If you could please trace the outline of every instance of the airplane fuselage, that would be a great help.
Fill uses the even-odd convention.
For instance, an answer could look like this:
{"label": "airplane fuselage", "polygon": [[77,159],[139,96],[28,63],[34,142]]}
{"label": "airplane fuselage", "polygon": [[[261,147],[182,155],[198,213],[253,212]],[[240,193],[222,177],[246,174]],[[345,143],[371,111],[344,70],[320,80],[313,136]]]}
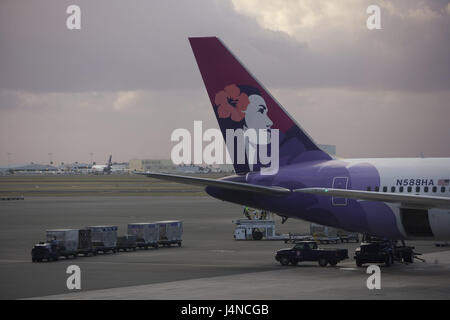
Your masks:
{"label": "airplane fuselage", "polygon": [[[250,194],[243,192],[206,187],[206,191],[212,196],[222,200],[268,210],[284,217],[297,218],[351,231],[371,234],[396,239],[423,239],[450,240],[450,210],[414,206],[397,203],[357,200],[335,197],[293,193],[281,197]],[[316,187],[410,194],[450,197],[450,158],[377,158],[372,159],[350,159],[304,162],[281,167],[276,175],[262,175],[258,172],[250,173],[244,176],[235,176],[224,178],[228,180],[266,186],[280,186],[291,190],[305,188]]]}

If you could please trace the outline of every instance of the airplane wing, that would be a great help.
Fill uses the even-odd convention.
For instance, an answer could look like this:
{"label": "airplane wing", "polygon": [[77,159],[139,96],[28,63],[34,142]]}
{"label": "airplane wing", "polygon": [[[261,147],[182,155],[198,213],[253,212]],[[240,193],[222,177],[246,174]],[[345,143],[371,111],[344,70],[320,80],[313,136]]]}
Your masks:
{"label": "airplane wing", "polygon": [[298,192],[318,195],[331,196],[361,200],[377,201],[393,203],[401,203],[404,207],[411,206],[425,208],[435,208],[450,209],[450,198],[446,197],[431,196],[410,194],[405,194],[381,192],[354,190],[327,188],[304,188],[302,189],[296,189],[292,192]]}
{"label": "airplane wing", "polygon": [[229,181],[217,179],[213,179],[193,177],[159,173],[145,172],[136,172],[136,174],[144,175],[148,177],[188,184],[203,186],[208,186],[232,190],[252,192],[256,193],[260,193],[273,196],[282,196],[287,194],[291,192],[291,190],[282,187],[270,186],[262,186],[251,184],[239,182]]}

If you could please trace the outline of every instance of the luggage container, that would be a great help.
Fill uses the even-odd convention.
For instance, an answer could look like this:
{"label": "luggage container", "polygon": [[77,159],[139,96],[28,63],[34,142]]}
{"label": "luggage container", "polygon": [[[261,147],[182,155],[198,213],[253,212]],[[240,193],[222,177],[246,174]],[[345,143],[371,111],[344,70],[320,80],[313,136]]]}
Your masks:
{"label": "luggage container", "polygon": [[77,254],[78,244],[78,229],[53,229],[46,231],[46,235],[47,243],[54,246],[56,245],[56,251],[58,252],[58,256],[65,256],[67,259],[70,255],[76,258]]}
{"label": "luggage container", "polygon": [[128,226],[128,235],[136,235],[137,239],[137,247],[147,249],[150,247],[158,248],[159,232],[159,225],[156,223],[129,223]]}
{"label": "luggage container", "polygon": [[173,244],[178,244],[179,247],[181,247],[182,237],[183,228],[182,221],[178,220],[173,220],[169,221],[160,221],[156,222],[159,228],[159,237],[158,244],[164,246],[170,246]]}
{"label": "luggage container", "polygon": [[105,253],[109,252],[116,253],[117,249],[117,230],[118,230],[117,226],[89,226],[85,228],[91,231],[93,254],[97,254],[100,252]]}
{"label": "luggage container", "polygon": [[132,235],[126,234],[128,235],[121,236],[117,238],[117,250],[118,252],[122,250],[124,251],[124,252],[129,250],[136,251],[137,245],[137,241],[136,243],[137,238],[136,235]]}
{"label": "luggage container", "polygon": [[93,255],[92,238],[92,233],[90,229],[79,229],[78,232],[78,246],[77,250],[78,254],[82,254],[85,256],[87,256],[92,253]]}

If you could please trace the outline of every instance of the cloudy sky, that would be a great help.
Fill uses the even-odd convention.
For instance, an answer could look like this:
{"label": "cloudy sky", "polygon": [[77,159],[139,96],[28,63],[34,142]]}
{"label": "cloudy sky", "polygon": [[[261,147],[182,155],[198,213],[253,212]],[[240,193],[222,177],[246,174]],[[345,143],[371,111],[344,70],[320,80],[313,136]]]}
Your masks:
{"label": "cloudy sky", "polygon": [[[42,1],[1,0],[0,6],[0,164],[6,165],[9,152],[13,163],[48,162],[50,151],[55,162],[89,162],[92,151],[96,162],[105,162],[111,152],[115,161],[127,161],[132,158],[169,158],[171,149],[170,134],[176,128],[192,129],[194,120],[204,120],[204,127],[217,128],[217,124],[187,39],[191,36],[219,36],[318,143],[337,145],[338,154],[343,157],[396,157],[417,156],[450,157],[450,2],[443,0],[421,1],[417,0],[373,1],[353,0],[233,0],[89,1],[69,0]],[[81,30],[67,30],[66,25],[66,7],[75,3],[81,7]],[[366,26],[367,8],[371,3],[381,6],[381,30],[368,30]]]}

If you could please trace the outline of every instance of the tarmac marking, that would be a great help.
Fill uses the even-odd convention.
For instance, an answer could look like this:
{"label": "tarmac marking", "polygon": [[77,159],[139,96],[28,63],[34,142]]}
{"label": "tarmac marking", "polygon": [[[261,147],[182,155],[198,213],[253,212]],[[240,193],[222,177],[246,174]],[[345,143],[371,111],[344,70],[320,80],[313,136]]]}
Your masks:
{"label": "tarmac marking", "polygon": [[415,275],[404,275],[399,278],[397,273],[393,274],[385,274],[382,290],[375,292],[367,290],[365,273],[336,276],[333,268],[317,268],[315,273],[305,272],[297,272],[302,268],[281,268],[271,271],[243,273],[232,275],[210,277],[173,281],[143,285],[84,291],[73,293],[31,298],[32,299],[186,299],[187,296],[191,299],[248,299],[249,296],[253,298],[262,300],[267,299],[341,299],[345,297],[349,299],[369,299],[374,298],[405,299],[405,292],[408,292],[407,297],[411,299],[423,299],[448,298],[450,288],[444,288],[440,286],[442,281],[446,281],[448,278],[442,278],[441,270],[427,269],[425,281],[418,282]]}

